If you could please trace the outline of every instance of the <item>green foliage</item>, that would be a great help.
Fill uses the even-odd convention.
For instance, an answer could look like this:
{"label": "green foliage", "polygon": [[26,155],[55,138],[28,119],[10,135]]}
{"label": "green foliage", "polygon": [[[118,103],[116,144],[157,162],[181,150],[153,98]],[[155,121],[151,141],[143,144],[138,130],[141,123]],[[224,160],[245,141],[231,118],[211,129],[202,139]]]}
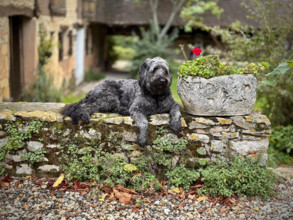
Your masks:
{"label": "green foliage", "polygon": [[272,128],[272,133],[270,137],[270,146],[271,146],[276,150],[286,153],[291,154],[293,153],[293,138],[292,140],[293,134],[293,125],[289,125],[287,126],[279,126]]}
{"label": "green foliage", "polygon": [[180,66],[178,70],[178,74],[180,77],[195,76],[206,78],[211,78],[217,76],[225,75],[240,74],[252,74],[256,75],[258,72],[263,70],[268,67],[268,63],[265,62],[258,64],[251,63],[244,68],[240,68],[223,64],[221,64],[217,56],[212,55],[208,55],[208,56],[201,57],[192,61],[188,61]]}
{"label": "green foliage", "polygon": [[134,58],[135,54],[135,50],[132,48],[131,48],[133,44],[137,43],[138,39],[137,37],[129,36],[111,36],[111,38],[113,42],[113,46],[110,50],[109,52],[111,57],[116,57],[116,59],[125,60],[131,60]]}
{"label": "green foliage", "polygon": [[188,1],[185,7],[181,10],[181,14],[180,15],[182,19],[186,22],[185,27],[185,31],[188,32],[192,31],[193,26],[194,27],[204,27],[204,25],[202,22],[202,15],[207,11],[211,12],[211,13],[219,18],[221,14],[222,12],[223,14],[223,9],[219,8],[217,4],[218,0],[188,0]]}
{"label": "green foliage", "polygon": [[202,179],[201,179],[204,183],[203,187],[197,192],[215,196],[222,196],[229,197],[234,194],[239,195],[256,196],[260,196],[266,200],[273,192],[274,186],[278,178],[269,170],[264,167],[260,167],[257,160],[253,162],[250,158],[237,157],[229,164],[225,162],[220,162],[216,165],[211,165],[206,168],[202,171]]}
{"label": "green foliage", "polygon": [[293,158],[288,154],[275,149],[274,148],[270,142],[270,144],[267,151],[268,155],[268,166],[271,167],[277,167],[281,164],[292,164],[293,162]]}
{"label": "green foliage", "polygon": [[28,122],[24,125],[22,125],[21,129],[18,129],[16,124],[14,123],[7,123],[4,128],[5,132],[9,135],[9,138],[4,146],[0,147],[0,177],[4,172],[4,164],[3,162],[6,157],[7,153],[11,151],[16,151],[24,147],[24,141],[31,138],[33,134],[35,134],[39,132],[43,124],[39,121],[31,121],[33,122]]}
{"label": "green foliage", "polygon": [[268,76],[264,74],[258,76],[259,81],[265,80],[262,85],[258,90],[258,98],[264,97],[266,103],[261,107],[264,114],[268,115],[273,125],[284,125],[293,124],[293,114],[291,110],[293,107],[293,77],[292,79],[293,68],[285,71],[289,66],[285,62],[293,59],[293,48],[289,41],[292,45],[293,19],[293,5],[288,2],[284,1],[269,0],[265,1],[257,0],[245,0],[243,4],[251,20],[257,21],[258,26],[254,27],[242,24],[238,21],[233,24],[229,28],[225,29],[217,27],[207,28],[214,35],[220,36],[227,49],[227,57],[232,60],[236,60],[252,62],[259,62],[266,61],[270,63],[270,69],[267,71],[273,73]]}
{"label": "green foliage", "polygon": [[121,132],[113,132],[111,131],[109,135],[107,137],[107,141],[115,145],[115,144],[119,144],[120,140],[121,142],[122,136]]}
{"label": "green foliage", "polygon": [[27,161],[30,165],[31,166],[35,165],[34,164],[34,163],[42,161],[45,157],[45,155],[46,151],[44,150],[38,149],[40,150],[34,150],[34,151],[23,154],[21,152],[20,157],[21,159]]}
{"label": "green foliage", "polygon": [[[135,50],[135,54],[131,71],[135,77],[137,75],[140,67],[143,62],[148,58],[153,58],[158,56],[163,58],[164,59],[165,59],[171,64],[171,61],[174,56],[180,52],[178,50],[170,49],[170,45],[171,46],[178,35],[178,30],[173,30],[172,34],[163,36],[161,39],[158,39],[157,32],[156,28],[155,28],[153,23],[151,23],[150,28],[146,30],[142,28],[140,30],[141,34],[141,38],[134,44],[133,45],[133,49]],[[171,72],[177,72],[175,71],[177,70],[172,67],[175,65],[170,65]]]}
{"label": "green foliage", "polygon": [[135,189],[139,192],[141,192],[145,190],[150,188],[153,184],[153,188],[156,190],[160,190],[164,189],[162,185],[159,181],[153,174],[146,172],[147,173],[143,173],[140,177],[140,175],[136,175],[131,182],[131,183]]}
{"label": "green foliage", "polygon": [[32,122],[27,122],[22,128],[24,129],[19,129],[15,123],[9,123],[5,126],[5,130],[8,135],[9,133],[9,139],[4,147],[7,148],[8,151],[14,150],[14,151],[18,150],[22,148],[24,144],[24,141],[31,138],[33,133],[34,134],[35,134],[39,132],[43,124],[42,122],[38,121],[30,121]]}
{"label": "green foliage", "polygon": [[84,81],[88,82],[93,81],[98,81],[105,78],[105,74],[101,73],[95,73],[93,67],[92,67],[87,71],[85,73]]}
{"label": "green foliage", "polygon": [[166,176],[169,178],[169,182],[171,186],[175,186],[177,187],[181,186],[186,190],[188,190],[189,186],[193,183],[200,177],[200,173],[194,170],[190,170],[186,169],[184,165],[180,165],[179,167],[175,167],[175,168],[168,172],[167,172]]}

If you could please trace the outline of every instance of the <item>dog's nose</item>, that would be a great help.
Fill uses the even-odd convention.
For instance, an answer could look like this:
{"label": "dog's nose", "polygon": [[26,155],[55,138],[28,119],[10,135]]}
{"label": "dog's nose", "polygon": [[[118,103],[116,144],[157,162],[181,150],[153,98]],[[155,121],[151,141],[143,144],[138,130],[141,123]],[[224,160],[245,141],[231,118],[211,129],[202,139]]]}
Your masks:
{"label": "dog's nose", "polygon": [[162,82],[166,82],[166,79],[164,78],[160,78],[159,81]]}

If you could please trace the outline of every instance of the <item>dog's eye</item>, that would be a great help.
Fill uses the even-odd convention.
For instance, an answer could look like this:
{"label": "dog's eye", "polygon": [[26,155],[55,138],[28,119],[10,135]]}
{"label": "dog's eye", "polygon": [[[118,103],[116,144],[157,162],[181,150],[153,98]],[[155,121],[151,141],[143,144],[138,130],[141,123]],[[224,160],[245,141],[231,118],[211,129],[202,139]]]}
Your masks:
{"label": "dog's eye", "polygon": [[153,71],[154,74],[158,69],[158,67],[155,67]]}

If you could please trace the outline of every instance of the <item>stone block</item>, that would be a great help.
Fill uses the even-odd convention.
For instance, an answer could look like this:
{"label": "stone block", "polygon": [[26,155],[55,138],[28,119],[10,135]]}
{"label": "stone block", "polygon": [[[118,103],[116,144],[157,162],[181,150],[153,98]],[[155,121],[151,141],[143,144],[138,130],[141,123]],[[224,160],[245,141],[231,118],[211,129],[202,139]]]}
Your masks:
{"label": "stone block", "polygon": [[219,153],[223,153],[225,148],[227,147],[227,145],[225,141],[213,140],[211,142],[211,151]]}
{"label": "stone block", "polygon": [[16,167],[16,174],[23,175],[31,175],[33,171],[31,167],[28,166],[28,164],[21,164],[21,165]]}
{"label": "stone block", "polygon": [[205,143],[209,143],[209,139],[210,140],[208,136],[207,135],[199,134],[191,133],[193,134],[187,135],[189,140],[193,141],[197,141]]}
{"label": "stone block", "polygon": [[29,141],[28,143],[27,141],[27,148],[29,151],[33,151],[42,149],[44,145],[45,144],[40,143],[42,142],[33,141]]}
{"label": "stone block", "polygon": [[150,118],[150,122],[148,122],[152,125],[158,126],[163,125],[169,125],[170,121],[170,119],[169,114],[159,114],[155,115],[151,115]]}
{"label": "stone block", "polygon": [[136,142],[137,140],[137,134],[133,132],[123,131],[122,136],[123,141]]}
{"label": "stone block", "polygon": [[49,172],[47,173],[52,172],[59,172],[60,168],[59,166],[53,165],[41,165],[43,166],[39,166],[37,169],[42,171],[45,172]]}
{"label": "stone block", "polygon": [[245,156],[249,154],[250,153],[254,152],[256,153],[261,151],[265,153],[268,147],[269,143],[268,139],[262,139],[259,141],[229,141],[229,145],[234,152],[241,155]]}

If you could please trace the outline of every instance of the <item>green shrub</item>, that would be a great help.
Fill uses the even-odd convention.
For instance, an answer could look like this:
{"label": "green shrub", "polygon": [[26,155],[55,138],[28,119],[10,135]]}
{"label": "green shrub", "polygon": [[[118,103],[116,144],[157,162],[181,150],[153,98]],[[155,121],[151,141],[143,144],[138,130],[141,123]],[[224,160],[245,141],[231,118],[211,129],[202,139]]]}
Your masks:
{"label": "green shrub", "polygon": [[194,170],[189,170],[183,165],[178,166],[180,167],[176,167],[167,173],[166,175],[169,179],[170,186],[174,186],[178,187],[181,186],[186,190],[188,190],[189,186],[194,182],[200,177],[200,172],[198,172]]}
{"label": "green shrub", "polygon": [[253,63],[248,65],[244,68],[240,68],[223,64],[221,64],[217,56],[212,55],[208,55],[208,56],[201,57],[192,61],[188,61],[180,66],[178,70],[178,74],[180,77],[195,76],[206,78],[211,78],[217,76],[225,75],[240,74],[257,74],[259,70],[263,70],[268,67],[268,64],[264,62],[257,65]]}
{"label": "green shrub", "polygon": [[281,164],[288,164],[293,163],[293,158],[288,154],[275,149],[274,148],[271,144],[270,144],[267,151],[268,155],[268,166],[271,167],[277,167]]}
{"label": "green shrub", "polygon": [[229,197],[234,194],[239,195],[256,196],[260,196],[266,200],[273,192],[274,186],[278,178],[270,171],[265,168],[258,165],[258,161],[253,161],[249,158],[237,157],[229,164],[222,161],[215,165],[211,165],[202,171],[202,179],[201,179],[204,183],[203,187],[197,192],[215,196],[222,196]]}
{"label": "green shrub", "polygon": [[293,150],[293,126],[291,125],[287,125],[289,126],[277,126],[273,128],[272,129],[272,133],[270,137],[270,146],[272,147],[276,150],[290,154],[292,154]]}

